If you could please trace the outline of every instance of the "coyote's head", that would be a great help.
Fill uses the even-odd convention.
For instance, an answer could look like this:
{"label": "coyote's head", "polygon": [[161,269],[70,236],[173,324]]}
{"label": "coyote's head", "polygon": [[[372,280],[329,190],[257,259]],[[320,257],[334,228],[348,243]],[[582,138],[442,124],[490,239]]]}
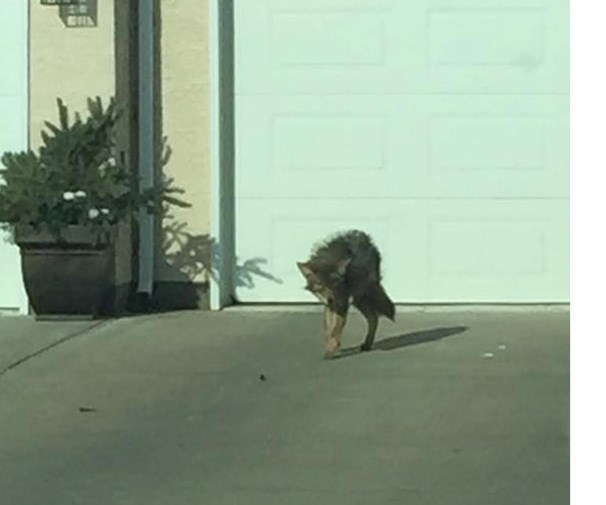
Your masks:
{"label": "coyote's head", "polygon": [[320,301],[326,305],[331,305],[335,299],[337,292],[342,287],[346,270],[351,260],[350,257],[329,265],[312,261],[304,262],[298,262],[297,266],[305,278],[307,283],[305,289],[315,295]]}

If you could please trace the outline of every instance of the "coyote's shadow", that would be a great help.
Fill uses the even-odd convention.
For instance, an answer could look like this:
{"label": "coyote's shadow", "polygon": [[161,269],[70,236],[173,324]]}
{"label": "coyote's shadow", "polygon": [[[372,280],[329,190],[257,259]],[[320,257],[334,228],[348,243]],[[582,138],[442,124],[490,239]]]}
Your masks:
{"label": "coyote's shadow", "polygon": [[[390,337],[376,341],[373,346],[372,351],[389,351],[415,345],[438,341],[444,338],[462,333],[468,329],[467,326],[441,327],[407,333]],[[360,345],[343,349],[335,358],[341,358],[359,354],[360,352]]]}

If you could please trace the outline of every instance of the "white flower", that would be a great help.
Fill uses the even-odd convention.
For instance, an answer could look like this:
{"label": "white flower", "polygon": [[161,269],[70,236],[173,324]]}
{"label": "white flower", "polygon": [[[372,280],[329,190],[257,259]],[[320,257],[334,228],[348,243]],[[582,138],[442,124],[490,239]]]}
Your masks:
{"label": "white flower", "polygon": [[100,210],[102,214],[107,215],[109,214],[109,209],[105,208],[101,208]]}
{"label": "white flower", "polygon": [[114,156],[110,156],[107,160],[107,164],[111,167],[115,167],[116,165],[116,160]]}
{"label": "white flower", "polygon": [[88,212],[88,216],[90,219],[94,219],[98,217],[100,214],[99,210],[95,208],[91,208]]}
{"label": "white flower", "polygon": [[83,198],[87,196],[86,192],[82,190],[79,190],[75,192],[74,196],[77,198]]}
{"label": "white flower", "polygon": [[73,192],[69,191],[63,193],[63,199],[67,201],[69,201],[74,200],[75,196],[75,195]]}

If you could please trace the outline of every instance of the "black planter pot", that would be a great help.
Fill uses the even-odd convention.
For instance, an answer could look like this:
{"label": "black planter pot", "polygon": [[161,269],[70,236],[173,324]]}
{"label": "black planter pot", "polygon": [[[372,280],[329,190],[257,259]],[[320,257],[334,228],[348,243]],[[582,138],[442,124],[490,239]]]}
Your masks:
{"label": "black planter pot", "polygon": [[51,317],[74,317],[91,318],[99,315],[106,299],[111,294],[113,274],[115,230],[100,233],[83,226],[69,226],[64,229],[59,238],[44,230],[37,231],[30,227],[15,227],[15,242],[20,247],[22,271],[26,291],[31,305],[38,318]]}

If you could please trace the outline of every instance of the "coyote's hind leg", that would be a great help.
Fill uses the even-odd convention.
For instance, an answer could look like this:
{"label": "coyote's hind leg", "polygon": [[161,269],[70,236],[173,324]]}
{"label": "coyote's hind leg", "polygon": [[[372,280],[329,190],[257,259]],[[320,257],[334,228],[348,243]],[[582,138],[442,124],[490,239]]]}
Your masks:
{"label": "coyote's hind leg", "polygon": [[370,351],[374,342],[375,337],[378,326],[378,322],[379,316],[373,305],[367,300],[363,298],[354,299],[354,305],[363,315],[366,319],[368,324],[368,330],[364,341],[360,347],[360,352]]}

